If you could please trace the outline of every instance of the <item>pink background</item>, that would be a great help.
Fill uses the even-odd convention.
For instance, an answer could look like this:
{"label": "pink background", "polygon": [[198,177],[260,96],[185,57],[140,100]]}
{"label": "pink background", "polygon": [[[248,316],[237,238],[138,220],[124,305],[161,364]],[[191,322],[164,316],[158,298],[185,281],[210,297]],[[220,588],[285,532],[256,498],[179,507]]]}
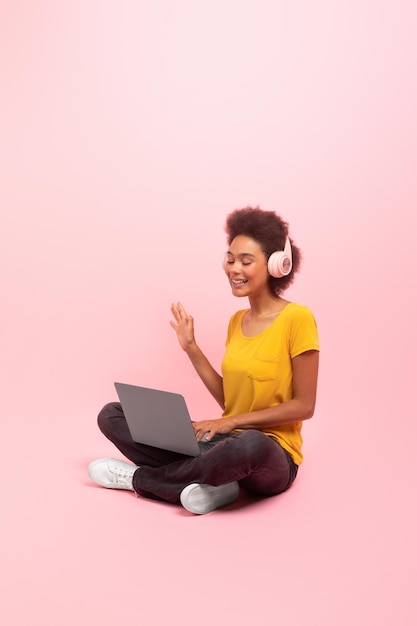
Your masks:
{"label": "pink background", "polygon": [[[412,626],[417,622],[415,591],[416,576],[415,365],[416,344],[415,247],[417,184],[416,3],[412,0],[247,1],[243,0],[82,0],[75,1],[3,0],[0,5],[0,137],[2,414],[1,623],[10,626],[47,626],[83,624],[252,624]],[[197,338],[214,365],[219,366],[229,314],[247,304],[232,297],[220,266],[225,244],[223,226],[227,212],[249,203],[276,210],[290,222],[292,236],[304,252],[304,267],[288,296],[313,308],[319,324],[322,348],[319,394],[315,418],[305,425],[305,461],[293,490],[277,498],[254,503],[246,496],[228,510],[197,518],[176,507],[94,487],[85,474],[89,460],[116,453],[95,427],[96,413],[106,401],[114,399],[114,379],[183,392],[196,419],[218,415],[218,409],[196,378],[169,325],[171,301],[180,299],[196,319]]]}

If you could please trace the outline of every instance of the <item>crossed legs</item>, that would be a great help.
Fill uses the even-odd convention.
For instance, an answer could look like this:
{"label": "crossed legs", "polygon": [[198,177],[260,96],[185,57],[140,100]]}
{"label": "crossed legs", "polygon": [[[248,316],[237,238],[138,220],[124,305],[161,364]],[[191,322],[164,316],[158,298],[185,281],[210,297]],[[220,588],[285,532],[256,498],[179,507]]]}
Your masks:
{"label": "crossed legs", "polygon": [[137,494],[174,503],[178,502],[183,489],[193,483],[217,486],[237,482],[248,491],[266,496],[279,494],[289,488],[296,476],[298,469],[287,452],[275,441],[258,430],[249,430],[228,435],[218,435],[210,442],[200,444],[203,454],[197,457],[190,457],[177,453],[137,443],[132,440],[120,403],[109,403],[103,408],[98,417],[98,424],[104,435],[116,445],[120,452],[138,467],[132,478],[133,487]]}

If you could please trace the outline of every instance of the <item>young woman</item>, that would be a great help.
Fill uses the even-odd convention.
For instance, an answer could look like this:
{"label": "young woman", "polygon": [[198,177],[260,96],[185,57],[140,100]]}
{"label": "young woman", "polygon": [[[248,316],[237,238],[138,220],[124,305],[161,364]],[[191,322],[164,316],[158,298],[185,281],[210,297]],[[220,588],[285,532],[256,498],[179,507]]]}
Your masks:
{"label": "young woman", "polygon": [[288,224],[273,212],[250,207],[234,211],[227,217],[226,228],[228,246],[223,265],[233,294],[239,298],[248,297],[249,307],[234,314],[229,323],[221,376],[212,366],[196,343],[193,319],[179,302],[172,305],[173,320],[171,325],[177,335],[180,346],[186,352],[202,381],[221,407],[221,419],[199,421],[192,424],[203,455],[192,457],[136,443],[132,440],[120,404],[112,403],[105,406],[98,416],[99,428],[134,465],[115,459],[99,459],[89,465],[89,477],[102,487],[132,490],[139,495],[181,504],[192,513],[203,514],[232,502],[238,497],[239,485],[253,493],[271,496],[287,490],[293,482],[302,459],[301,423],[313,415],[316,397],[319,345],[315,319],[307,307],[283,299],[281,295],[292,281],[300,266],[300,252],[288,235]]}

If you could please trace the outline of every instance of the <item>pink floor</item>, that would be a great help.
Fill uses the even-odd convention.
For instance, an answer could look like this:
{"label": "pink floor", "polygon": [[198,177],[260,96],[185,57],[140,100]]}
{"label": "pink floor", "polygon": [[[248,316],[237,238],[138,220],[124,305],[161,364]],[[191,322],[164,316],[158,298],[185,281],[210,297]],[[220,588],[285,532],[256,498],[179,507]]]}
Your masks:
{"label": "pink floor", "polygon": [[[325,407],[316,417],[315,427],[323,439],[313,435],[313,421],[306,428],[308,457],[292,490],[279,497],[258,501],[243,494],[236,504],[204,516],[194,516],[177,506],[138,499],[132,493],[104,490],[89,483],[85,468],[92,458],[114,454],[111,445],[96,432],[90,412],[84,409],[76,414],[39,407],[23,430],[14,422],[20,415],[7,413],[6,434],[18,444],[3,461],[2,500],[2,583],[1,622],[8,626],[46,626],[82,624],[148,623],[152,624],[273,623],[346,626],[393,624],[412,626],[417,618],[414,590],[416,574],[415,464],[403,460],[387,445],[378,445],[370,455],[350,437],[349,427],[345,429],[346,441],[330,444],[333,418]],[[339,412],[337,418],[346,422],[352,416]],[[41,432],[46,425],[50,434],[46,442]],[[51,450],[51,440],[57,441],[57,450]],[[68,432],[62,425],[68,419]]]}

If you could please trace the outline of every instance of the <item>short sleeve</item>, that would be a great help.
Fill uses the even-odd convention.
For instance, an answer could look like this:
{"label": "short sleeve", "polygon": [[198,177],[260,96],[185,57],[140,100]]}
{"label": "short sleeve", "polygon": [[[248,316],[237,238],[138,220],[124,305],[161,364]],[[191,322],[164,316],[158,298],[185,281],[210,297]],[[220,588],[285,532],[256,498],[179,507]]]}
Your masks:
{"label": "short sleeve", "polygon": [[315,318],[313,314],[309,308],[304,306],[299,306],[293,313],[290,326],[290,340],[289,351],[292,359],[304,352],[311,350],[320,350],[317,326]]}

